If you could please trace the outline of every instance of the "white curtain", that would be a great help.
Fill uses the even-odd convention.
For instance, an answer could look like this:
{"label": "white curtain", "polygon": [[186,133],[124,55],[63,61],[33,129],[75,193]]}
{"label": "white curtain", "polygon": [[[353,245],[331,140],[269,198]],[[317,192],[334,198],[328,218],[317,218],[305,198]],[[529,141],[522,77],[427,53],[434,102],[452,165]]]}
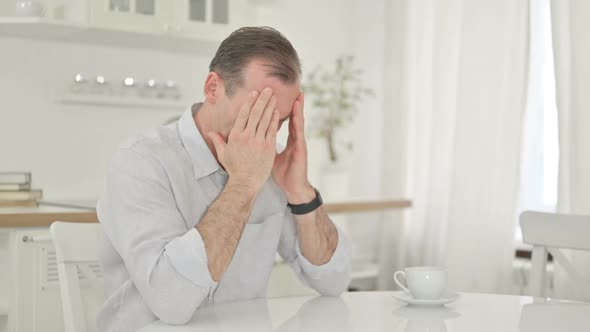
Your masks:
{"label": "white curtain", "polygon": [[448,267],[450,288],[462,291],[483,292],[509,292],[517,208],[521,145],[527,78],[528,40],[528,0],[414,0],[406,1],[409,16],[405,62],[405,71],[402,75],[404,104],[407,108],[409,121],[408,166],[408,195],[415,203],[406,225],[404,238],[405,266],[420,265],[442,265]]}
{"label": "white curtain", "polygon": [[[590,85],[590,39],[588,35],[590,28],[590,1],[584,0],[552,0],[551,4],[554,59],[555,63],[558,120],[559,124],[559,147],[560,151],[559,174],[558,211],[566,213],[590,215],[590,93],[588,93]],[[564,272],[558,267],[555,277],[555,297],[578,298],[579,294],[571,284]],[[590,253],[576,252],[570,255],[574,265],[580,273],[590,280]],[[587,238],[590,242],[590,233]]]}

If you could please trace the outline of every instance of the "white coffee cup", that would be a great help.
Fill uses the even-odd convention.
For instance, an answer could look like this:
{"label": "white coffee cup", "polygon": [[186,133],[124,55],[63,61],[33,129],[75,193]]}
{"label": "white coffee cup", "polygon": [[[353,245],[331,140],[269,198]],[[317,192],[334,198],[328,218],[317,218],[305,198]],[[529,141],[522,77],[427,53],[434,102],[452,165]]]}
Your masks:
{"label": "white coffee cup", "polygon": [[[446,289],[447,283],[447,273],[446,269],[438,267],[410,267],[400,271],[395,272],[393,278],[397,285],[405,291],[410,293],[414,298],[424,300],[430,300],[439,299],[443,294]],[[401,283],[398,279],[400,275],[404,277],[407,287]]]}

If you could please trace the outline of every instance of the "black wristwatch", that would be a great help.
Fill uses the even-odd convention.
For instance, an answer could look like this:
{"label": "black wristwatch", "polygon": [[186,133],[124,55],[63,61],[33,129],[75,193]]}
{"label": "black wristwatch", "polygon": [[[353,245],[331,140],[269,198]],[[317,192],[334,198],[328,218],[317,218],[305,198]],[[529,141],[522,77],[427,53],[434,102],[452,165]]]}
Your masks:
{"label": "black wristwatch", "polygon": [[295,205],[288,203],[287,205],[290,209],[292,214],[297,215],[304,215],[313,212],[323,204],[323,201],[321,196],[318,190],[314,188],[315,194],[316,192],[316,197],[311,202],[304,204],[299,204]]}

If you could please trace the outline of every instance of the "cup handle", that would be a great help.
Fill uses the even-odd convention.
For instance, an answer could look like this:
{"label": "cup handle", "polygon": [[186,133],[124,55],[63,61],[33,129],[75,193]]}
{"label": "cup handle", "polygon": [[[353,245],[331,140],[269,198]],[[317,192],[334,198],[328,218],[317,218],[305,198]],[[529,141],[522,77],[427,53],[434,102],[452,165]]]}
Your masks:
{"label": "cup handle", "polygon": [[409,289],[400,282],[397,277],[400,275],[402,275],[404,278],[405,280],[405,272],[403,271],[397,271],[396,273],[395,271],[393,278],[395,282],[400,288],[409,293],[410,292]]}

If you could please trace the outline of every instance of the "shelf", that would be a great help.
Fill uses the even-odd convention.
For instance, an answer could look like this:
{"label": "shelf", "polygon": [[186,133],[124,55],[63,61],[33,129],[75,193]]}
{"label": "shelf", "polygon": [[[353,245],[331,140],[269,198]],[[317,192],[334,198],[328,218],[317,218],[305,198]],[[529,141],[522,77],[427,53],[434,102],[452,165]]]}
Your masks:
{"label": "shelf", "polygon": [[408,200],[373,200],[369,201],[355,201],[345,202],[325,203],[325,209],[327,213],[350,213],[365,212],[389,210],[403,209],[408,208],[412,206],[412,202]]}
{"label": "shelf", "polygon": [[56,97],[56,101],[60,103],[67,104],[89,105],[102,106],[110,106],[130,108],[147,108],[156,109],[179,110],[183,110],[190,106],[186,103],[178,101],[170,100],[143,98],[120,97],[108,96],[82,95],[67,94],[62,96]]}
{"label": "shelf", "polygon": [[219,43],[205,40],[190,38],[163,33],[150,33],[119,30],[89,26],[84,24],[72,23],[41,18],[17,18],[5,17],[0,19],[0,36],[13,37],[47,41],[48,40],[82,44],[129,48],[134,49],[147,49],[172,53],[182,53],[194,55],[213,56]]}
{"label": "shelf", "polygon": [[[0,228],[11,227],[47,227],[55,220],[79,222],[88,222],[92,223],[99,222],[95,211],[80,211],[80,209],[69,209],[53,206],[41,206],[37,208],[4,208],[0,209]],[[390,201],[372,201],[325,204],[326,210],[335,213],[367,211],[374,211],[405,208],[411,206],[411,202],[403,200],[394,200]],[[373,275],[378,267],[375,263],[365,265],[373,268]],[[356,270],[353,274],[357,273],[358,276],[364,276]],[[370,269],[362,268],[363,271]]]}
{"label": "shelf", "polygon": [[98,219],[95,211],[89,210],[86,211],[78,208],[68,208],[52,206],[40,206],[36,208],[0,208],[0,229],[5,228],[34,227],[48,227],[56,220],[68,222],[74,222],[97,223]]}

